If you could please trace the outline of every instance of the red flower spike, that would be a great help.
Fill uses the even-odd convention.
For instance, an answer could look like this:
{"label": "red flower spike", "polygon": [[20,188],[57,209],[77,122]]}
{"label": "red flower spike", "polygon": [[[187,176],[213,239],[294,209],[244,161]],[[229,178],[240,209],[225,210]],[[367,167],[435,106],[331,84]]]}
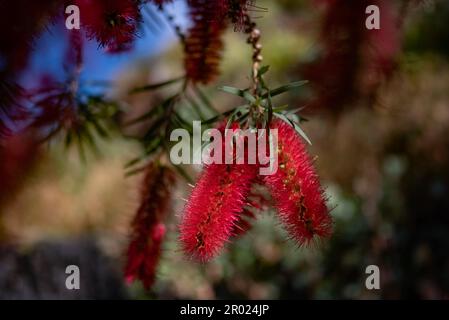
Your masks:
{"label": "red flower spike", "polygon": [[[314,84],[316,96],[309,104],[311,110],[325,106],[333,106],[331,111],[337,115],[344,109],[360,99],[371,99],[375,97],[381,84],[390,77],[397,66],[397,60],[400,49],[401,37],[400,19],[401,15],[392,1],[384,0],[361,0],[357,1],[335,0],[314,0],[318,4],[323,4],[325,8],[320,39],[323,44],[323,50],[321,58],[306,67],[304,71],[305,77]],[[366,16],[365,9],[370,5],[377,5],[380,9],[380,23],[382,27],[378,30],[368,30],[365,25]]]}
{"label": "red flower spike", "polygon": [[165,233],[165,229],[164,220],[167,214],[171,198],[170,190],[175,181],[175,175],[169,168],[161,166],[152,162],[147,169],[141,192],[141,203],[132,224],[131,240],[127,252],[127,262],[124,273],[126,281],[129,283],[137,279],[141,280],[146,289],[150,289],[155,280],[156,271],[162,249],[162,244]]}
{"label": "red flower spike", "polygon": [[234,26],[234,31],[244,31],[245,25],[245,16],[247,16],[249,12],[250,8],[255,6],[255,0],[221,0],[221,6],[225,13],[230,19]]}
{"label": "red flower spike", "polygon": [[[238,233],[238,227],[245,228],[243,218],[248,203],[247,199],[253,183],[257,178],[258,166],[254,164],[211,164],[205,167],[194,188],[186,205],[180,227],[180,240],[184,250],[187,254],[200,261],[205,262],[214,257],[230,237]],[[217,127],[223,134],[226,122]],[[238,124],[233,124],[230,128],[237,129]],[[225,159],[225,155],[223,151],[223,163]],[[222,150],[225,150],[223,142]],[[245,215],[250,215],[250,212]]]}
{"label": "red flower spike", "polygon": [[0,71],[0,144],[8,137],[12,136],[18,128],[14,125],[17,120],[24,120],[31,115],[25,105],[25,92],[18,82],[21,72],[27,65],[29,56],[32,51],[34,42],[45,29],[46,23],[55,21],[60,12],[60,1],[54,0],[28,1],[24,0],[17,0],[13,1],[0,1],[0,11],[2,14],[0,21],[0,58],[1,62]]}
{"label": "red flower spike", "polygon": [[114,53],[129,50],[135,38],[141,17],[139,9],[138,1],[130,0],[78,0],[76,4],[80,7],[81,15],[81,20],[87,29],[87,35],[89,38],[96,39],[100,46],[105,47],[108,52]]}
{"label": "red flower spike", "polygon": [[299,136],[291,126],[280,120],[275,120],[270,127],[278,130],[278,156],[276,161],[278,161],[278,169],[276,173],[272,175],[268,175],[263,177],[265,183],[270,191],[279,215],[286,228],[293,237],[300,245],[309,243],[315,236],[324,237],[330,236],[332,227],[332,219],[328,211],[318,177],[314,169],[305,147]]}
{"label": "red flower spike", "polygon": [[205,262],[215,256],[225,243],[233,234],[234,228],[239,218],[239,214],[243,211],[251,185],[257,174],[257,165],[235,164],[211,164],[206,167],[193,190],[185,209],[180,229],[180,238],[185,252],[189,255],[203,262]]}
{"label": "red flower spike", "polygon": [[218,19],[221,10],[220,1],[189,0],[188,3],[190,10],[190,14],[193,25],[188,30],[184,48],[185,54],[185,68],[187,77],[193,82],[207,84],[213,81],[219,75],[219,65],[221,58],[221,54],[223,47],[222,37],[226,27],[225,19]]}
{"label": "red flower spike", "polygon": [[61,6],[62,1],[56,0],[44,0],[38,1],[17,0],[13,1],[0,1],[0,10],[1,14],[0,25],[0,55],[2,58],[1,72],[0,77],[8,76],[12,77],[11,82],[17,74],[27,66],[29,56],[32,51],[34,42],[45,29],[48,22],[55,22],[62,11]]}

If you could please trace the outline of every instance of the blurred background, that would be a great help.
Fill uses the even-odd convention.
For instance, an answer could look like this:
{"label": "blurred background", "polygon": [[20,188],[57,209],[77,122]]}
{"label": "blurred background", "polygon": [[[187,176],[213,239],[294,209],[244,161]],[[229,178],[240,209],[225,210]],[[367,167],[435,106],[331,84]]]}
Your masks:
{"label": "blurred background", "polygon": [[[328,196],[335,228],[331,238],[309,248],[297,248],[284,232],[272,210],[260,213],[249,232],[230,243],[217,259],[204,265],[189,261],[183,255],[177,242],[179,216],[189,191],[186,181],[179,177],[174,194],[167,236],[154,287],[147,292],[140,283],[125,284],[122,273],[130,223],[139,204],[139,186],[143,175],[125,176],[124,165],[140,154],[139,144],[113,130],[110,139],[97,141],[97,152],[87,151],[82,159],[76,147],[65,148],[62,141],[56,140],[33,152],[33,158],[21,156],[21,148],[15,150],[10,164],[2,158],[3,172],[21,171],[20,181],[12,187],[0,175],[0,244],[0,298],[227,299],[449,299],[449,97],[449,1],[374,1],[380,6],[381,30],[371,32],[364,27],[366,2],[281,0],[256,2],[268,11],[252,13],[262,33],[264,63],[271,66],[265,78],[273,87],[296,80],[309,79],[307,86],[276,101],[301,108],[308,121],[303,126],[313,143],[309,151],[318,156],[317,169]],[[87,81],[114,81],[114,86],[106,89],[108,96],[125,104],[132,118],[163,97],[165,91],[128,96],[127,92],[134,87],[183,75],[182,48],[169,25],[162,18],[156,31],[143,27],[132,51],[114,56],[104,54],[94,43],[85,46],[86,63],[81,76]],[[225,35],[220,77],[217,82],[204,88],[211,102],[221,111],[229,110],[237,100],[216,90],[219,85],[247,86],[251,67],[251,53],[244,36],[230,28]],[[26,87],[44,72],[61,73],[65,49],[59,31],[64,21],[54,23],[35,40],[35,50],[21,78]],[[65,290],[65,266],[77,264],[81,271],[81,291]],[[380,290],[367,290],[365,268],[373,264],[380,267]],[[181,26],[188,25],[184,1],[177,1],[167,9]],[[192,175],[198,174],[198,168],[188,168]]]}

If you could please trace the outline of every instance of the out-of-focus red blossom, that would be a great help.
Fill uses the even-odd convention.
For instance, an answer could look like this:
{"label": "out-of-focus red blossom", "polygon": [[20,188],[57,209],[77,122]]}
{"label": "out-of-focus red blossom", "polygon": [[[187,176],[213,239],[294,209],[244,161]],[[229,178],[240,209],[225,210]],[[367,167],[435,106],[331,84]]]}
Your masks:
{"label": "out-of-focus red blossom", "polygon": [[13,122],[17,120],[23,120],[28,114],[22,104],[23,96],[23,90],[17,82],[17,78],[20,73],[26,66],[34,41],[40,34],[44,28],[58,13],[57,9],[61,3],[57,0],[50,0],[34,1],[18,0],[16,1],[0,1],[0,11],[1,15],[0,22],[0,117],[0,140],[14,132],[8,122]]}
{"label": "out-of-focus red blossom", "polygon": [[[314,0],[319,4],[324,4],[325,10],[321,32],[321,40],[324,46],[322,56],[314,63],[306,68],[305,75],[315,87],[316,97],[310,104],[312,110],[316,108],[326,108],[332,112],[338,113],[349,104],[361,98],[373,99],[378,87],[392,74],[396,65],[396,59],[400,50],[401,35],[398,10],[392,2],[387,0],[363,0],[357,1],[335,0]],[[377,5],[380,9],[380,22],[381,28],[377,30],[368,30],[364,24],[368,16],[364,10],[370,5]]]}
{"label": "out-of-focus red blossom", "polygon": [[240,31],[244,29],[244,21],[250,7],[254,5],[255,1],[247,0],[219,0],[215,1],[197,0],[187,0],[192,24],[188,31],[184,42],[185,60],[185,67],[187,78],[196,83],[208,84],[214,81],[219,74],[219,65],[223,48],[223,43],[222,38],[230,20],[234,25],[236,30]]}
{"label": "out-of-focus red blossom", "polygon": [[[180,227],[180,239],[185,253],[195,259],[204,262],[214,257],[231,237],[246,227],[245,219],[252,216],[247,206],[252,203],[248,200],[252,184],[257,180],[258,166],[254,164],[235,164],[225,164],[225,145],[223,140],[222,147],[222,164],[215,163],[206,165],[193,190],[185,207]],[[225,124],[220,124],[218,128],[224,137]],[[236,150],[234,149],[232,155],[235,161]],[[238,129],[237,125],[235,124],[229,129]]]}
{"label": "out-of-focus red blossom", "polygon": [[38,155],[38,143],[36,143],[35,136],[32,131],[24,132],[23,133],[11,136],[4,140],[0,145],[0,212],[2,207],[8,203],[20,187],[36,160]]}
{"label": "out-of-focus red blossom", "polygon": [[220,1],[188,0],[189,9],[192,25],[188,30],[184,45],[185,57],[185,68],[187,77],[193,82],[207,84],[213,81],[219,75],[219,65],[221,58],[221,54],[223,47],[222,37],[226,27],[226,23],[225,19],[216,19],[220,13]]}
{"label": "out-of-focus red blossom", "polygon": [[362,49],[362,57],[364,62],[365,70],[361,80],[361,94],[369,97],[375,94],[376,90],[382,82],[388,79],[394,71],[397,65],[397,58],[401,49],[401,36],[402,36],[400,19],[403,19],[392,1],[378,0],[374,4],[379,5],[380,15],[380,29],[368,30],[368,36],[367,43]]}
{"label": "out-of-focus red blossom", "polygon": [[125,51],[130,49],[138,31],[138,25],[141,20],[141,16],[139,8],[139,2],[134,0],[76,0],[75,3],[79,6],[81,14],[81,20],[83,27],[87,29],[87,37],[94,39],[109,52],[115,53]]}
{"label": "out-of-focus red blossom", "polygon": [[233,25],[235,31],[243,31],[245,27],[245,17],[249,12],[251,8],[255,6],[256,0],[219,0],[221,10],[224,17],[228,17]]}
{"label": "out-of-focus red blossom", "polygon": [[157,266],[159,261],[162,249],[162,244],[166,229],[164,223],[164,221],[167,215],[171,199],[171,190],[175,181],[175,176],[172,170],[157,163],[151,163],[146,170],[141,190],[141,202],[136,214],[132,222],[131,229],[130,243],[127,252],[127,261],[124,272],[125,278],[128,283],[138,279],[141,281],[146,289],[150,289],[155,280]]}
{"label": "out-of-focus red blossom", "polygon": [[30,52],[35,39],[50,21],[54,20],[55,16],[60,13],[59,9],[61,5],[61,0],[42,0],[38,1],[18,0],[13,1],[0,1],[0,11],[1,15],[0,22],[0,53],[3,59],[0,69],[0,78],[2,78],[2,74],[12,74],[21,70],[25,67]]}
{"label": "out-of-focus red blossom", "polygon": [[331,234],[332,226],[332,219],[329,213],[321,186],[317,175],[304,145],[300,137],[292,127],[283,121],[277,120],[271,124],[271,129],[278,129],[278,153],[276,158],[278,169],[276,173],[269,175],[263,177],[266,185],[269,189],[281,220],[290,234],[300,245],[309,243],[315,236],[322,237],[326,237]]}

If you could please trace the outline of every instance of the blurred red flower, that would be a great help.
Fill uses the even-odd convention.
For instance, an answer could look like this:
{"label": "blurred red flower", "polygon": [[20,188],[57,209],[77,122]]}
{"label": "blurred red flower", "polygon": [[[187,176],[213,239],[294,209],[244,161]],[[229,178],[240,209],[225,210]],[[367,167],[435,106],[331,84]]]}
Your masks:
{"label": "blurred red flower", "polygon": [[165,233],[165,228],[164,221],[167,215],[171,199],[171,189],[175,181],[174,173],[168,168],[156,163],[151,163],[146,170],[141,191],[141,202],[136,214],[132,222],[131,229],[130,243],[127,252],[127,260],[124,273],[127,282],[131,282],[137,279],[141,280],[146,289],[150,289],[155,280],[156,274],[156,270],[162,250],[162,244]]}

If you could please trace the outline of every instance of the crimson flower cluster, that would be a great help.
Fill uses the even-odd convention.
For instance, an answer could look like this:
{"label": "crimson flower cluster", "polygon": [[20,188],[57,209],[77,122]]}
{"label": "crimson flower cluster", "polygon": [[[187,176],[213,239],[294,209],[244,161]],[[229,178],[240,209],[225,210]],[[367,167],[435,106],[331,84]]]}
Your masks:
{"label": "crimson flower cluster", "polygon": [[[401,20],[403,15],[395,5],[393,1],[383,0],[362,0],[353,2],[342,0],[314,0],[325,8],[320,37],[323,44],[323,49],[318,60],[305,67],[305,77],[315,86],[316,98],[309,103],[311,110],[327,107],[337,114],[353,102],[362,99],[373,99],[380,85],[392,75],[397,65],[397,59],[401,44]],[[365,25],[366,16],[365,9],[370,5],[377,5],[380,9],[380,29],[368,30]]]}
{"label": "crimson flower cluster", "polygon": [[234,227],[239,219],[239,215],[247,204],[246,199],[250,191],[251,186],[257,175],[257,166],[248,164],[211,164],[205,168],[194,189],[186,206],[180,229],[180,238],[185,252],[189,255],[201,261],[206,261],[215,256],[233,234]]}
{"label": "crimson flower cluster", "polygon": [[236,226],[247,213],[246,207],[250,204],[249,197],[252,185],[256,182],[262,182],[269,190],[280,218],[287,230],[299,245],[308,244],[316,237],[327,237],[331,234],[332,226],[332,221],[319,180],[302,140],[291,126],[280,120],[272,121],[271,128],[278,130],[277,164],[279,168],[274,174],[266,176],[258,176],[258,164],[212,164],[206,166],[191,194],[185,208],[180,227],[180,240],[186,254],[199,261],[206,262],[215,256],[238,230]]}

